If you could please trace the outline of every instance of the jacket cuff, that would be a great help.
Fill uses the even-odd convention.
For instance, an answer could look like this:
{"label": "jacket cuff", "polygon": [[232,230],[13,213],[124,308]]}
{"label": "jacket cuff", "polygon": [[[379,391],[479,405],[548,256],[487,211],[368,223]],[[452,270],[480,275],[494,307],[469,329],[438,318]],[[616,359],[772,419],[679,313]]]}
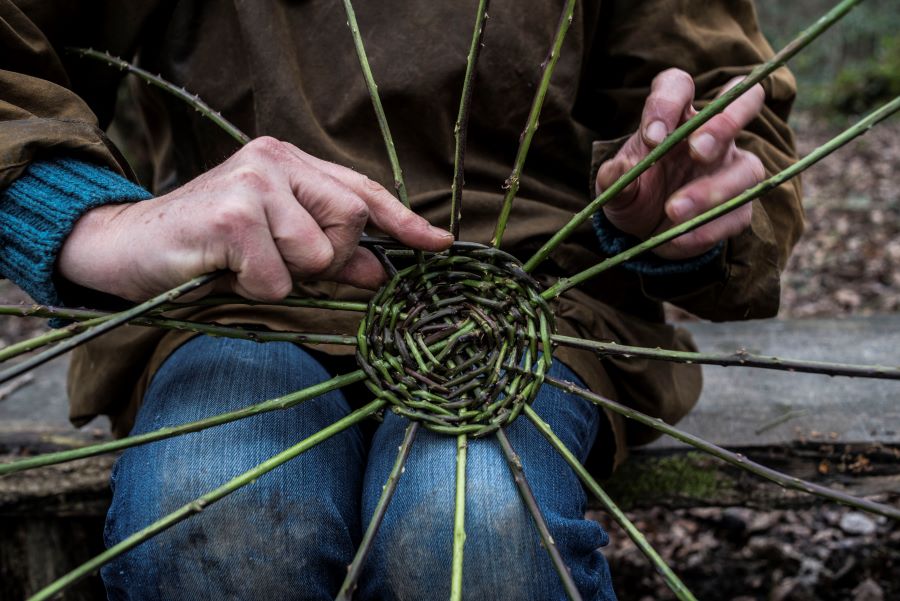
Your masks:
{"label": "jacket cuff", "polygon": [[[724,242],[720,242],[704,254],[684,260],[675,261],[664,259],[652,253],[648,252],[626,262],[621,265],[624,269],[638,273],[645,276],[661,276],[683,274],[698,272],[715,261],[722,253],[724,246]],[[616,228],[607,218],[601,208],[593,216],[593,224],[598,240],[601,251],[608,256],[612,257],[641,243],[639,239]]]}
{"label": "jacket cuff", "polygon": [[103,205],[143,200],[152,197],[148,191],[108,169],[74,159],[62,158],[33,162],[24,173],[4,190],[0,191],[0,244],[3,250],[0,254],[0,275],[13,281],[40,304],[61,304],[60,282],[55,279],[55,266],[58,254],[65,240],[79,218],[90,209]]}

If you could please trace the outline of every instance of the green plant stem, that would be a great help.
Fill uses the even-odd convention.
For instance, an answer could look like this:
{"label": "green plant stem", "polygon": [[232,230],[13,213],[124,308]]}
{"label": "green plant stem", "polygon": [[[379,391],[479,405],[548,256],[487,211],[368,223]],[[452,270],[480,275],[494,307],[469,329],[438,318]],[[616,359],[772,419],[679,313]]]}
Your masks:
{"label": "green plant stem", "polygon": [[341,432],[365,419],[384,407],[385,402],[376,400],[353,412],[336,422],[238,476],[219,487],[203,495],[128,537],[41,590],[31,597],[28,601],[42,601],[50,598],[87,576],[125,552],[182,521],[201,512],[207,507],[239,489],[252,483],[262,476],[303,453],[318,444]]}
{"label": "green plant stem", "polygon": [[420,426],[419,422],[410,421],[407,427],[404,438],[399,448],[396,460],[384,486],[379,500],[357,552],[348,569],[347,575],[339,591],[335,601],[350,601],[355,590],[364,564],[397,486],[399,480],[405,469],[405,464],[413,442]]}
{"label": "green plant stem", "polygon": [[464,184],[464,163],[469,116],[476,66],[481,51],[490,0],[480,0],[477,10],[475,26],[468,55],[458,114],[454,129],[455,146],[454,159],[454,172],[451,191],[451,204],[450,229],[455,239],[459,239],[459,233],[462,205],[462,191]]}
{"label": "green plant stem", "polygon": [[495,432],[506,459],[523,502],[531,515],[544,546],[561,580],[567,596],[571,601],[580,601],[582,598],[568,568],[565,564],[546,523],[536,499],[526,478],[520,457],[514,451],[502,427]]}
{"label": "green plant stem", "polygon": [[620,253],[568,278],[563,277],[542,293],[542,297],[549,300],[613,267],[621,264],[642,253],[657,247],[722,216],[739,207],[750,202],[795,176],[858,136],[863,134],[876,124],[900,110],[900,96],[898,96],[792,165],[728,201]]}
{"label": "green plant stem", "polygon": [[586,399],[601,407],[617,413],[670,436],[722,460],[732,465],[775,483],[784,488],[814,495],[845,505],[900,521],[900,509],[860,498],[785,474],[757,463],[738,453],[734,453],[705,440],[676,428],[664,422],[582,388],[572,383],[546,376],[545,381],[558,388]]}
{"label": "green plant stem", "polygon": [[0,464],[0,476],[12,473],[75,460],[120,450],[180,435],[205,429],[271,411],[286,409],[326,393],[364,380],[366,376],[361,369],[335,377],[310,387],[236,410],[175,426],[167,427],[145,433],[74,449],[44,454],[8,463]]}
{"label": "green plant stem", "polygon": [[0,372],[0,384],[4,383],[17,376],[128,322],[149,312],[158,307],[211,282],[221,274],[218,272],[199,276],[185,283],[127,310],[111,314],[103,322],[82,331],[50,348]]}
{"label": "green plant stem", "polygon": [[752,354],[744,350],[740,350],[732,354],[719,354],[692,352],[632,346],[609,342],[601,342],[559,335],[552,335],[551,340],[558,345],[591,350],[602,356],[638,357],[671,362],[705,364],[724,366],[737,366],[837,376],[900,380],[900,368],[875,365],[860,365],[815,361],[809,361]]}
{"label": "green plant stem", "polygon": [[862,0],[843,0],[812,25],[803,31],[780,51],[769,60],[753,69],[745,79],[705,106],[698,114],[681,125],[660,144],[598,196],[544,244],[523,266],[526,271],[531,272],[542,262],[583,223],[591,217],[594,213],[653,165],[678,144],[728,106],[745,92],[782,66],[791,58],[854,8]]}
{"label": "green plant stem", "polygon": [[[358,58],[376,117],[385,145],[394,180],[394,187],[398,197],[405,207],[410,208],[410,204],[404,178],[397,154],[396,149],[374,78],[368,59],[351,0],[342,0],[347,14],[347,22],[350,29]],[[424,259],[423,251],[417,250],[415,252],[417,263],[421,265]]]}
{"label": "green plant stem", "polygon": [[464,546],[466,537],[465,528],[466,474],[467,440],[467,434],[458,434],[457,439],[457,450],[454,523],[452,556],[450,601],[462,601]]}
{"label": "green plant stem", "polygon": [[32,338],[7,346],[0,350],[0,362],[5,361],[63,339],[69,338],[86,329],[88,329],[106,321],[107,317],[97,317],[82,322],[68,325],[62,328],[55,329]]}
{"label": "green plant stem", "polygon": [[[682,601],[697,601],[693,595],[620,508],[613,501],[560,439],[555,434],[549,424],[542,420],[530,406],[525,405],[524,412],[538,430],[569,464],[588,490],[597,498],[606,509],[614,520],[621,526],[636,545],[653,564],[678,599]],[[546,379],[551,382],[551,377]]]}
{"label": "green plant stem", "polygon": [[540,115],[554,69],[560,54],[565,37],[573,18],[576,0],[567,0],[559,20],[554,40],[548,54],[543,63],[542,76],[534,97],[525,128],[522,134],[511,174],[505,183],[506,192],[491,243],[492,247],[500,247],[510,214],[513,202],[520,186],[521,175],[533,137],[537,129]]}
{"label": "green plant stem", "polygon": [[359,302],[343,301],[295,297],[288,297],[279,301],[256,301],[233,295],[211,295],[200,299],[183,303],[179,303],[164,307],[164,310],[173,310],[190,306],[215,306],[231,304],[238,304],[250,306],[271,306],[297,308],[313,308],[342,311],[357,312],[365,312],[368,304]]}
{"label": "green plant stem", "polygon": [[241,145],[248,143],[251,138],[222,116],[220,112],[214,110],[195,94],[188,93],[183,87],[178,87],[162,78],[136,66],[129,62],[111,55],[107,52],[101,52],[88,48],[69,47],[66,51],[85,57],[97,60],[130,73],[155,86],[160,88],[187,103],[218,126]]}

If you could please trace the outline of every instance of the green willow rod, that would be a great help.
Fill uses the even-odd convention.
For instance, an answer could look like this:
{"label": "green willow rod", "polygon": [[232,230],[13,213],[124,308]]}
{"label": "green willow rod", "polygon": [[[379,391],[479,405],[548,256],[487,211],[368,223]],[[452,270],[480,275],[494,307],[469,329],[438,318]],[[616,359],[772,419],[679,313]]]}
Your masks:
{"label": "green willow rod", "polygon": [[532,518],[537,529],[543,545],[549,556],[554,567],[560,578],[569,601],[581,601],[582,598],[551,534],[525,475],[521,459],[512,447],[502,427],[497,430],[496,435],[506,459],[521,497]]}
{"label": "green willow rod", "polygon": [[544,61],[541,79],[535,94],[525,128],[522,134],[511,174],[505,183],[506,192],[491,243],[492,247],[500,247],[510,214],[513,202],[519,189],[521,175],[533,137],[537,129],[540,115],[554,69],[558,60],[565,37],[572,22],[576,0],[568,0],[561,14],[554,40],[548,54]]}
{"label": "green willow rod", "polygon": [[257,301],[234,295],[210,295],[198,300],[166,306],[164,310],[172,310],[189,306],[217,306],[231,304],[238,304],[250,306],[270,306],[296,308],[314,308],[341,311],[356,312],[365,312],[368,307],[366,303],[323,299],[305,298],[289,296],[279,301]]}
{"label": "green willow rod", "polygon": [[876,365],[864,365],[802,360],[753,354],[740,350],[732,354],[704,353],[632,346],[611,342],[601,342],[559,335],[552,335],[551,340],[558,345],[591,350],[602,356],[636,357],[673,362],[746,367],[837,376],[895,380],[900,380],[900,368]]}
{"label": "green willow rod", "polygon": [[583,223],[587,220],[599,209],[692,133],[722,111],[741,95],[779,68],[861,2],[863,0],[843,0],[812,25],[803,31],[793,40],[769,60],[753,69],[745,79],[709,103],[695,116],[680,126],[646,156],[577,214],[533,255],[523,266],[526,271],[531,272],[542,262]]}
{"label": "green willow rod", "polygon": [[201,496],[123,540],[44,588],[31,597],[27,601],[44,601],[63,591],[67,588],[127,551],[184,520],[203,511],[207,507],[245,486],[249,485],[262,476],[303,453],[311,448],[367,418],[385,406],[385,402],[376,400],[358,409],[336,422],[238,476],[219,487]]}
{"label": "green willow rod", "polygon": [[233,411],[174,426],[167,427],[145,433],[74,449],[44,454],[8,463],[0,464],[0,476],[22,471],[84,458],[121,450],[180,435],[205,429],[271,411],[286,409],[321,395],[364,380],[366,376],[361,369],[335,377],[310,387]]}
{"label": "green willow rod", "polygon": [[362,568],[374,542],[378,530],[386,513],[400,478],[404,471],[406,462],[413,442],[420,426],[420,422],[410,421],[399,449],[395,462],[384,486],[377,505],[357,552],[348,568],[348,572],[335,600],[336,601],[350,601],[357,587],[357,583],[362,572]]}
{"label": "green willow rod", "polygon": [[457,450],[455,496],[454,506],[455,506],[452,552],[450,601],[462,601],[464,551],[464,546],[466,538],[465,527],[466,481],[467,446],[468,444],[467,435],[463,433],[457,436]]}
{"label": "green willow rod", "polygon": [[[357,341],[353,336],[285,331],[262,330],[208,323],[155,317],[138,317],[128,322],[129,326],[151,327],[171,330],[192,332],[209,336],[247,340],[257,342],[287,342],[314,345],[323,344],[356,345]],[[31,316],[63,317],[81,321],[4,348],[0,352],[0,362],[25,353],[58,340],[73,337],[76,333],[105,322],[111,314],[106,312],[87,310],[68,311],[63,309],[53,311],[54,315],[40,315],[31,308]]]}
{"label": "green willow rod", "polygon": [[[610,514],[613,519],[621,526],[636,545],[653,564],[677,598],[681,601],[697,601],[694,596],[643,535],[609,496],[553,431],[549,424],[542,420],[534,410],[528,405],[524,405],[524,412],[538,430],[568,463],[590,492],[597,498]],[[551,377],[546,379],[551,382]]]}
{"label": "green willow rod", "polygon": [[136,66],[129,62],[105,52],[100,52],[90,48],[71,47],[66,50],[82,57],[86,57],[100,61],[117,68],[126,71],[159,88],[187,103],[226,132],[232,138],[242,145],[247,144],[251,138],[222,116],[220,112],[214,110],[195,94],[191,94],[182,87],[178,87],[162,78]]}
{"label": "green willow rod", "polygon": [[562,390],[579,396],[590,401],[599,406],[636,421],[707,453],[732,465],[775,483],[784,488],[799,491],[831,500],[841,504],[900,521],[900,509],[860,498],[785,474],[757,463],[738,453],[734,453],[689,433],[685,432],[667,424],[658,418],[654,418],[616,402],[579,387],[572,383],[546,376],[545,381]]}
{"label": "green willow rod", "polygon": [[482,47],[490,0],[480,0],[477,10],[476,19],[471,43],[467,57],[466,68],[457,118],[454,128],[455,147],[454,158],[454,171],[451,190],[451,201],[450,230],[455,240],[459,238],[459,232],[462,207],[462,191],[464,184],[464,165],[469,116],[476,68],[480,52]]}
{"label": "green willow rod", "polygon": [[83,331],[32,357],[0,372],[0,384],[4,383],[21,374],[59,356],[64,353],[153,310],[162,305],[173,301],[183,295],[212,282],[222,274],[216,272],[196,277],[185,283],[124,311],[112,314],[101,323]]}
{"label": "green willow rod", "polygon": [[[398,197],[406,208],[411,208],[404,178],[394,143],[373,74],[371,70],[351,0],[342,0],[346,11],[349,26],[360,65],[386,149],[394,180],[394,186]],[[424,262],[424,254],[419,250],[415,250],[416,262],[420,265]]]}
{"label": "green willow rod", "polygon": [[876,124],[900,110],[900,96],[898,96],[795,163],[777,174],[750,188],[736,197],[670,229],[649,238],[645,241],[568,278],[564,277],[542,293],[542,297],[549,300],[613,267],[619,265],[644,252],[655,248],[703,225],[765,194],[772,189],[797,175],[853,139],[863,134]]}

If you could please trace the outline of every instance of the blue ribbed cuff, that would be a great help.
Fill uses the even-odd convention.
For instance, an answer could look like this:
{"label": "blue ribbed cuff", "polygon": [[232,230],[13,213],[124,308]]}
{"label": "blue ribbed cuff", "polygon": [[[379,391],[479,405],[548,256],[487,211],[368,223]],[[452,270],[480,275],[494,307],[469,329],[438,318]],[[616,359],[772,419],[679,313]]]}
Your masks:
{"label": "blue ribbed cuff", "polygon": [[152,197],[148,191],[108,169],[73,159],[53,159],[32,163],[23,174],[0,194],[0,274],[14,282],[29,294],[38,303],[51,305],[60,304],[60,295],[54,280],[54,269],[58,254],[65,239],[81,216],[90,209],[103,205],[141,200]]}
{"label": "blue ribbed cuff", "polygon": [[[679,261],[670,261],[648,252],[622,264],[624,269],[648,276],[657,276],[693,273],[714,261],[722,252],[725,244],[720,241],[717,245],[702,255]],[[593,226],[598,239],[601,251],[611,257],[640,244],[641,240],[616,228],[608,219],[603,211],[599,210],[593,216]]]}

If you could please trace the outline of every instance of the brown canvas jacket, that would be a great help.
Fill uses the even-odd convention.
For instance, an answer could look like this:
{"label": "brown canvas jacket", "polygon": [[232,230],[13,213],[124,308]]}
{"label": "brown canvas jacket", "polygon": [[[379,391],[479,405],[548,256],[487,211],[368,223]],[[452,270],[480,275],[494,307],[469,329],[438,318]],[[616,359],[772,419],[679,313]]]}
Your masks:
{"label": "brown canvas jacket", "polygon": [[[10,184],[35,158],[69,155],[130,173],[128,165],[103,132],[111,119],[121,72],[65,53],[66,46],[89,46],[137,60],[144,67],[198,94],[251,136],[268,135],[291,142],[324,159],[352,167],[390,187],[391,175],[340,2],[322,0],[288,1],[96,0],[92,1],[0,0],[0,187]],[[635,130],[652,78],[667,67],[680,67],[695,76],[699,97],[710,99],[724,83],[771,55],[749,0],[587,0],[579,5],[553,77],[503,247],[524,260],[591,199],[593,170],[617,147],[613,141]],[[729,241],[717,261],[692,275],[644,277],[617,268],[567,294],[558,302],[558,329],[563,334],[663,348],[693,349],[688,333],[665,324],[661,301],[670,301],[708,320],[765,318],[777,312],[780,273],[802,226],[799,183],[787,183],[755,203],[751,228]],[[438,226],[448,224],[454,122],[477,1],[386,0],[357,3],[358,17],[416,211]],[[461,239],[488,242],[543,61],[564,2],[494,0],[475,86],[466,165],[466,190]],[[128,433],[146,383],[164,358],[191,335],[126,326],[76,352],[70,375],[71,419],[79,425],[99,414],[110,414],[117,436]],[[160,193],[189,180],[236,151],[235,142],[179,102],[143,85],[134,85],[146,127],[129,138],[152,158],[153,177],[143,184]],[[589,353],[560,349],[558,354],[593,390],[674,423],[695,404],[701,385],[699,367],[638,360],[598,359]],[[791,75],[783,69],[765,81],[767,107],[740,137],[739,144],[757,154],[771,174],[795,159],[792,135],[785,122],[796,89]],[[316,332],[355,332],[355,315],[275,308],[224,307],[178,311],[193,318]],[[543,281],[581,270],[604,259],[587,223],[540,268]],[[609,414],[612,431],[596,444],[591,466],[599,474],[624,458],[626,445],[651,441],[654,433]],[[366,298],[365,292],[333,284],[304,285],[303,293],[351,299]]]}

